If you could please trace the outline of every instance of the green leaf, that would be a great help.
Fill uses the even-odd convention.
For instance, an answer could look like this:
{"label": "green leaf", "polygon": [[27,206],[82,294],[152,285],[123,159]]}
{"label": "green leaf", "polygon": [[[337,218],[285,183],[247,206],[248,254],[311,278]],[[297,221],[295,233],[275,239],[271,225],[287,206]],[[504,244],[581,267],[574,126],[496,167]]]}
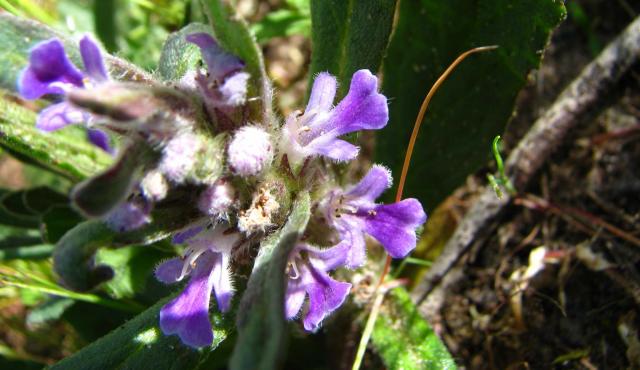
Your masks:
{"label": "green leaf", "polygon": [[160,261],[175,256],[159,250],[150,246],[133,246],[119,249],[102,249],[97,252],[95,259],[96,263],[110,266],[114,272],[114,278],[105,283],[104,287],[111,297],[118,299],[125,298],[131,298],[145,289],[149,278],[153,279],[153,272],[155,267]]}
{"label": "green leaf", "polygon": [[273,119],[272,104],[272,90],[270,81],[267,76],[261,51],[249,29],[245,21],[237,14],[227,0],[202,0],[203,6],[207,14],[216,39],[225,50],[241,58],[246,64],[246,70],[251,76],[250,82],[249,97],[261,97],[252,101],[256,107],[255,111],[260,112],[257,118],[266,123],[273,125],[279,124]]}
{"label": "green leaf", "polygon": [[64,285],[72,290],[81,291],[85,291],[90,289],[100,283],[109,279],[113,276],[113,272],[110,267],[103,265],[94,266],[92,262],[93,257],[98,248],[109,245],[113,239],[115,233],[103,223],[99,221],[86,221],[69,230],[58,242],[53,256],[54,260],[54,270],[60,277]]}
{"label": "green leaf", "polygon": [[456,369],[455,363],[444,345],[426,321],[421,317],[419,312],[412,302],[407,292],[402,288],[397,288],[388,293],[375,325],[371,342],[389,370],[425,370]]}
{"label": "green leaf", "polygon": [[282,228],[263,242],[255,261],[252,273],[238,310],[238,337],[229,367],[234,370],[255,369],[276,369],[281,362],[286,340],[286,325],[284,309],[284,300],[286,279],[284,275],[289,254],[292,249],[305,229],[310,216],[310,199],[308,193],[301,193],[295,202],[288,220]]}
{"label": "green leaf", "polygon": [[197,23],[192,23],[178,31],[171,34],[167,39],[163,47],[158,66],[158,72],[161,78],[166,81],[176,81],[181,79],[188,71],[196,69],[201,58],[201,54],[199,48],[193,44],[186,41],[185,38],[189,34],[201,32],[209,33],[211,30],[209,26]]}
{"label": "green leaf", "polygon": [[38,325],[57,320],[61,317],[66,310],[68,308],[76,302],[73,299],[54,296],[46,300],[46,301],[32,309],[27,316],[26,322],[30,326]]}
{"label": "green leaf", "polygon": [[388,42],[392,26],[396,0],[372,0],[368,1],[348,0],[311,0],[312,31],[311,33],[313,50],[309,77],[313,78],[317,73],[327,71],[336,76],[340,82],[338,96],[343,97],[348,90],[353,73],[360,69],[369,69],[375,74],[378,70]]}
{"label": "green leaf", "polygon": [[275,37],[281,37],[298,34],[308,37],[311,33],[311,20],[309,14],[304,14],[297,11],[286,9],[282,9],[277,11],[269,13],[257,23],[253,24],[251,28],[255,35],[258,42],[263,43]]}
{"label": "green leaf", "polygon": [[41,227],[43,238],[50,243],[57,243],[64,234],[78,224],[83,221],[83,218],[74,210],[68,206],[56,206],[45,213],[41,218]]}
{"label": "green leaf", "polygon": [[[16,83],[19,72],[28,65],[29,50],[36,44],[41,41],[56,37],[62,40],[71,59],[77,66],[82,66],[76,42],[54,30],[40,23],[11,15],[3,12],[0,16],[0,43],[5,46],[0,50],[0,87],[16,92]],[[111,75],[117,80],[150,81],[150,75],[124,60],[105,54],[105,59]]]}
{"label": "green leaf", "polygon": [[36,114],[15,103],[9,101],[3,96],[0,100],[0,145],[13,153],[17,153],[33,160],[41,166],[75,181],[88,177],[105,167],[112,161],[111,157],[101,150],[84,140],[77,140],[67,137],[64,132],[46,133],[35,128]]}
{"label": "green leaf", "polygon": [[27,260],[31,260],[44,259],[49,258],[52,254],[54,250],[55,246],[50,244],[40,244],[38,245],[32,245],[19,247],[9,248],[4,248],[0,249],[0,261],[4,261],[16,259]]}
{"label": "green leaf", "polygon": [[564,2],[556,0],[422,0],[418,1],[402,1],[399,10],[399,20],[384,63],[384,94],[394,100],[390,106],[390,121],[383,135],[378,136],[376,160],[390,166],[394,173],[399,174],[411,130],[421,103],[430,87],[445,69],[458,55],[472,47],[498,45],[498,49],[468,58],[454,72],[435,95],[427,112],[417,143],[405,190],[406,197],[418,197],[429,211],[433,209],[471,174],[489,159],[492,138],[501,133],[512,115],[516,96],[526,82],[528,73],[539,66],[541,56],[552,31],[565,16]]}
{"label": "green leaf", "polygon": [[154,152],[145,142],[133,142],[127,148],[123,150],[115,164],[103,172],[82,182],[75,187],[72,192],[71,197],[75,206],[85,215],[89,217],[98,217],[103,216],[123,202],[130,193],[133,184],[140,176],[145,165],[149,164],[154,158]]}
{"label": "green leaf", "polygon": [[42,239],[39,230],[35,229],[26,229],[4,225],[0,225],[0,249],[35,245],[42,244]]}
{"label": "green leaf", "polygon": [[214,350],[226,339],[233,327],[232,320],[219,314],[213,306],[210,317],[214,328],[214,341],[210,347],[199,350],[195,350],[182,344],[176,336],[164,336],[158,326],[159,311],[163,305],[167,303],[171,297],[162,300],[157,303],[109,334],[87,346],[75,354],[50,367],[51,370],[100,369],[169,369],[175,370],[195,368],[210,355],[215,356]]}

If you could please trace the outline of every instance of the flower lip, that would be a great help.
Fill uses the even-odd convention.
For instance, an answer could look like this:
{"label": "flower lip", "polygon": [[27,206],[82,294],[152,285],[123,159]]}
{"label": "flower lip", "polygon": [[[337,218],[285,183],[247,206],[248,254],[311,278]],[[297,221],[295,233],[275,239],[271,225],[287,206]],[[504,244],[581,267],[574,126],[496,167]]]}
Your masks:
{"label": "flower lip", "polygon": [[320,73],[316,78],[312,88],[309,102],[305,111],[302,115],[296,112],[292,113],[287,119],[280,144],[282,151],[287,154],[290,162],[297,163],[301,162],[303,158],[316,155],[322,155],[338,161],[346,161],[355,158],[359,152],[359,148],[346,141],[337,138],[342,135],[361,130],[381,129],[388,123],[388,110],[386,98],[377,91],[378,85],[377,77],[367,70],[360,70],[355,72],[351,81],[349,92],[336,107],[332,109],[332,103],[336,93],[337,85],[335,78],[327,73]]}

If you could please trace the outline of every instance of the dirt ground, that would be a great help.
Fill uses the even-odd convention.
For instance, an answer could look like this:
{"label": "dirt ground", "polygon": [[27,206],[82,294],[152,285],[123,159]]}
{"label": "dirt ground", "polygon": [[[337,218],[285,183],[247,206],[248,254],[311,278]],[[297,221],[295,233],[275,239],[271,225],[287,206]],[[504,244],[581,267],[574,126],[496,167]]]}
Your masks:
{"label": "dirt ground", "polygon": [[[611,106],[592,122],[582,122],[577,130],[571,133],[560,150],[549,160],[529,189],[517,189],[521,194],[501,219],[496,231],[486,242],[467,253],[455,269],[462,276],[454,287],[447,291],[443,307],[438,314],[428,319],[438,331],[460,365],[470,369],[613,369],[640,368],[640,342],[638,338],[640,293],[640,227],[640,68],[635,67],[611,98]],[[584,17],[569,17],[554,34],[541,69],[533,74],[529,85],[519,96],[517,113],[505,136],[507,149],[513,147],[534,121],[588,62],[640,12],[640,2],[612,1],[578,1],[568,5],[570,11],[584,11]],[[455,204],[470,204],[478,190],[474,184],[486,184],[485,176],[489,168],[468,181],[468,186],[458,191],[461,201]]]}

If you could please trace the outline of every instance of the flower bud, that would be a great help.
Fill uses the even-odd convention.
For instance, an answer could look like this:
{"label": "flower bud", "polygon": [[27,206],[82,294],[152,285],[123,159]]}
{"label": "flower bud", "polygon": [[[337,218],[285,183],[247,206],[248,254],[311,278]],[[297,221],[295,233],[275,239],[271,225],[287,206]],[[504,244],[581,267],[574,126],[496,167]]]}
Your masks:
{"label": "flower bud", "polygon": [[143,178],[140,185],[142,193],[147,200],[158,201],[164,199],[168,193],[169,185],[167,181],[161,172],[157,171],[151,171]]}
{"label": "flower bud", "polygon": [[199,149],[200,143],[196,135],[192,133],[188,132],[180,134],[169,141],[163,149],[162,158],[159,164],[160,171],[170,180],[176,183],[182,183],[188,172],[192,169],[196,153]]}
{"label": "flower bud", "polygon": [[106,224],[113,230],[119,232],[124,232],[137,229],[143,226],[151,221],[150,212],[151,211],[150,206],[131,201],[127,201],[122,204],[109,213],[106,218]]}
{"label": "flower bud", "polygon": [[200,196],[198,203],[198,209],[208,216],[225,216],[233,203],[235,196],[235,190],[231,184],[227,181],[221,180],[206,189]]}
{"label": "flower bud", "polygon": [[228,161],[232,170],[236,173],[242,176],[254,176],[260,174],[265,168],[269,166],[273,158],[273,147],[270,140],[270,135],[264,129],[254,126],[246,126],[239,129],[235,134],[228,148]]}

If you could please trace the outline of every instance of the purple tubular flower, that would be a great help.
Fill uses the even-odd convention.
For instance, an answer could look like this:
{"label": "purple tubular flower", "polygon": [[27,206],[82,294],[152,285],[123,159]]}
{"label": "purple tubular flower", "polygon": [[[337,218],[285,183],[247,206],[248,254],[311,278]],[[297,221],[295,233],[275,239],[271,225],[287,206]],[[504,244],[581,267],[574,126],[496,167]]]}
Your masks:
{"label": "purple tubular flower", "polygon": [[228,53],[221,48],[213,37],[206,33],[195,33],[186,36],[186,41],[194,44],[200,48],[202,57],[207,65],[207,74],[198,73],[195,78],[198,86],[208,106],[215,108],[223,108],[236,107],[242,105],[246,102],[247,88],[247,83],[250,76],[248,73],[242,72],[245,64],[242,60]]}
{"label": "purple tubular flower", "polygon": [[182,280],[185,276],[190,275],[190,280],[181,294],[163,307],[160,312],[160,327],[165,335],[177,334],[184,343],[193,347],[203,347],[211,344],[213,340],[213,335],[209,318],[209,303],[212,290],[215,294],[220,312],[226,312],[230,309],[233,290],[229,267],[231,256],[231,250],[239,239],[238,233],[226,234],[227,224],[219,224],[192,237],[186,241],[188,246],[182,258],[174,258],[167,261],[158,266],[155,272],[156,278],[163,283],[170,284]]}
{"label": "purple tubular flower", "polygon": [[346,192],[338,191],[333,191],[324,206],[325,215],[329,221],[337,230],[343,242],[350,246],[347,259],[346,266],[350,268],[360,267],[365,261],[365,244],[364,233],[368,234],[378,240],[392,258],[403,258],[415,248],[417,240],[415,230],[426,221],[426,215],[420,202],[415,199],[407,199],[388,205],[378,204],[374,202],[392,183],[390,172],[384,166],[374,165],[369,172],[361,181]]}
{"label": "purple tubular flower", "polygon": [[377,92],[377,77],[367,70],[360,70],[355,72],[352,78],[349,92],[341,102],[332,110],[332,106],[337,87],[336,78],[327,73],[320,73],[315,79],[308,104],[304,113],[294,112],[288,117],[284,127],[280,145],[283,152],[287,154],[290,163],[298,164],[306,157],[317,155],[325,156],[338,161],[345,161],[350,160],[357,156],[359,148],[337,137],[345,134],[361,130],[379,129],[385,126],[388,120],[388,109],[386,99],[383,95]]}
{"label": "purple tubular flower", "polygon": [[289,258],[287,289],[285,295],[285,317],[290,320],[296,317],[300,311],[307,295],[309,296],[309,307],[303,322],[305,329],[309,331],[315,331],[320,325],[323,319],[339,307],[345,300],[351,288],[351,284],[334,280],[327,273],[344,264],[346,260],[348,244],[342,243],[327,249],[320,249],[304,244],[296,245]]}
{"label": "purple tubular flower", "polygon": [[[89,88],[93,85],[107,81],[109,77],[98,45],[90,37],[86,36],[79,41],[79,48],[85,71],[80,71],[67,57],[62,42],[56,38],[41,42],[34,46],[30,54],[29,64],[21,73],[18,79],[18,90],[21,96],[30,100],[38,99],[45,95],[53,95],[64,96],[68,90],[76,88]],[[47,132],[54,131],[71,124],[84,122],[89,123],[94,120],[91,115],[65,101],[63,101],[52,105],[40,112],[35,127]],[[106,136],[90,131],[89,136],[91,142],[108,152],[112,152]]]}

